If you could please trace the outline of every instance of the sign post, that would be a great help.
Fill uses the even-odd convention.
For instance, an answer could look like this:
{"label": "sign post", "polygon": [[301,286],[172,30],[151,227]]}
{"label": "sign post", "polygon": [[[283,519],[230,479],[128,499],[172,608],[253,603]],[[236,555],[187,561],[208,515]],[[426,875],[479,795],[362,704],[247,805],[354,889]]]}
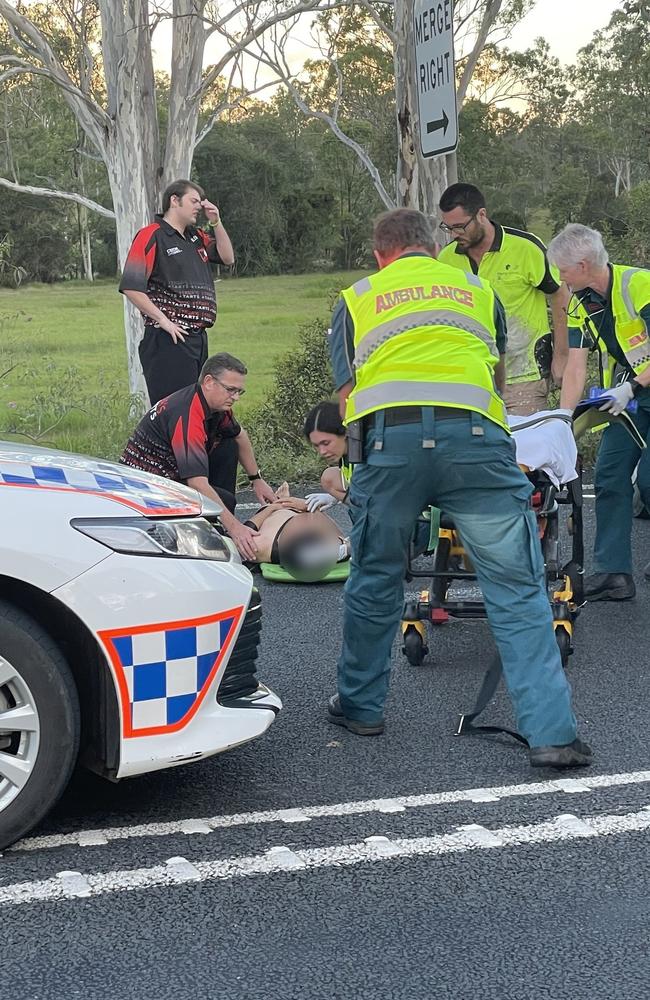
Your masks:
{"label": "sign post", "polygon": [[453,0],[414,0],[413,11],[414,22],[413,29],[415,52],[416,86],[418,101],[420,146],[423,156],[430,157],[453,151],[458,144],[458,133],[453,28]]}

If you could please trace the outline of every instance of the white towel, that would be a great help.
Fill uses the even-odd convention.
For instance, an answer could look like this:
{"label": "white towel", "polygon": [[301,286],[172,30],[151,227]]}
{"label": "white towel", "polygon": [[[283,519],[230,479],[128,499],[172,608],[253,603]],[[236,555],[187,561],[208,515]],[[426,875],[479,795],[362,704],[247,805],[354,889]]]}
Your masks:
{"label": "white towel", "polygon": [[520,424],[535,420],[543,421],[513,433],[516,449],[517,462],[530,468],[544,471],[549,477],[556,487],[576,479],[577,449],[575,441],[570,425],[564,420],[558,417],[553,410],[545,410],[528,416],[508,415],[508,424],[513,430]]}

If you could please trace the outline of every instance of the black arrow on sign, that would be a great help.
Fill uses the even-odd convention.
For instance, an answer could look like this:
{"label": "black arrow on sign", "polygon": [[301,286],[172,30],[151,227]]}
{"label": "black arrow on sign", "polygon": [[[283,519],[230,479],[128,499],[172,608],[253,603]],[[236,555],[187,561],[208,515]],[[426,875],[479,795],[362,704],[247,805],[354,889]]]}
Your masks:
{"label": "black arrow on sign", "polygon": [[426,131],[428,135],[443,128],[443,134],[446,134],[447,128],[449,124],[449,119],[443,108],[442,116],[443,117],[437,120],[428,122],[426,126]]}

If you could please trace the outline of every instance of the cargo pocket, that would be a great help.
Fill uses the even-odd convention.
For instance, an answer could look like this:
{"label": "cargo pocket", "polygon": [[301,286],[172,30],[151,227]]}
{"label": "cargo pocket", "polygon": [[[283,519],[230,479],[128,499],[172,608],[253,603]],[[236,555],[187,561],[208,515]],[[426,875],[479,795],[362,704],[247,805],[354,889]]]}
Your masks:
{"label": "cargo pocket", "polygon": [[348,511],[352,524],[350,539],[352,551],[352,561],[358,563],[363,555],[368,524],[370,496],[357,490],[350,494]]}
{"label": "cargo pocket", "polygon": [[525,520],[530,558],[531,568],[535,576],[543,577],[545,572],[544,561],[538,532],[537,521],[532,511],[526,511]]}

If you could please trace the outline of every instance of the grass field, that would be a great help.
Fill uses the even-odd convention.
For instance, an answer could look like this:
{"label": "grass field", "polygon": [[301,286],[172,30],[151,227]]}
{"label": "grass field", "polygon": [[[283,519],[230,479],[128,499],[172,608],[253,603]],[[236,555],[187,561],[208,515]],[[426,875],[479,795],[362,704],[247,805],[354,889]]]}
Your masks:
{"label": "grass field", "polygon": [[[106,424],[113,422],[120,434],[128,395],[122,301],[115,283],[70,282],[49,286],[30,285],[16,290],[0,290],[0,374],[14,366],[0,381],[0,433],[7,439],[9,428],[21,428],[34,435],[60,421],[42,442],[85,452],[93,449],[107,453],[101,442],[111,439],[110,426],[106,435],[97,434],[97,421],[103,416],[92,409],[92,396],[100,393]],[[321,274],[222,280],[217,285],[219,316],[209,338],[210,352],[226,350],[241,358],[249,368],[247,395],[237,410],[241,415],[263,399],[271,384],[274,361],[292,346],[301,325],[316,318],[327,318],[336,291],[355,280],[359,273],[332,272]],[[79,409],[65,413],[71,404],[79,405]]]}

